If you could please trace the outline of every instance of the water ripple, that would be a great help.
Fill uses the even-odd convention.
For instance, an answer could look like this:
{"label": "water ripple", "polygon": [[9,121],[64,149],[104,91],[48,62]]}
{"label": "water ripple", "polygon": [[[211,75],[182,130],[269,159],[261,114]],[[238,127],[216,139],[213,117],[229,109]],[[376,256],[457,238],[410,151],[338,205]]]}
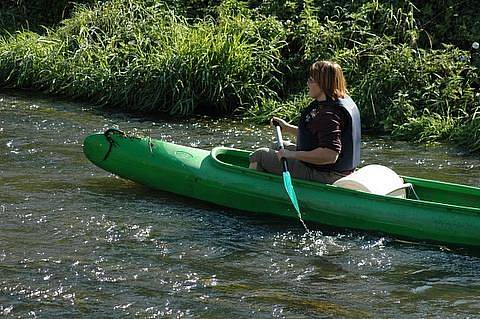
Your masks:
{"label": "water ripple", "polygon": [[[25,318],[117,317],[290,318],[448,317],[453,318],[476,317],[479,312],[480,279],[479,257],[437,247],[401,242],[385,236],[344,230],[328,230],[319,226],[307,235],[298,222],[229,210],[172,194],[154,191],[111,175],[91,165],[82,155],[81,144],[86,135],[112,126],[173,142],[207,149],[219,145],[250,149],[270,144],[274,134],[269,126],[244,124],[239,120],[195,118],[189,120],[160,118],[154,116],[140,117],[103,111],[90,106],[16,93],[0,94],[0,160],[1,193],[0,199],[0,315]],[[445,146],[427,148],[383,138],[365,136],[362,147],[364,163],[376,163],[389,166],[402,174],[476,185],[480,185],[479,159]]]}

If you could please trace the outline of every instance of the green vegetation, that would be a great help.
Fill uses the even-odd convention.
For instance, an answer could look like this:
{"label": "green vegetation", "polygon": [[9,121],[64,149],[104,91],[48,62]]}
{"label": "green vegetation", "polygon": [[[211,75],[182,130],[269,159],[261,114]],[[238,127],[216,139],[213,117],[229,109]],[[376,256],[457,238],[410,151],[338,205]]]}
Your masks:
{"label": "green vegetation", "polygon": [[217,22],[208,17],[192,25],[159,2],[146,5],[144,1],[110,1],[93,10],[82,8],[76,12],[74,18],[65,20],[62,26],[44,36],[26,32],[19,33],[0,42],[0,77],[7,86],[39,89],[76,98],[85,98],[104,105],[127,107],[136,111],[165,111],[174,114],[190,114],[198,108],[210,113],[225,113],[244,105],[254,104],[259,98],[273,97],[281,84],[279,71],[274,67],[280,63],[280,49],[283,45],[281,25],[272,18],[255,20],[247,18],[227,5],[220,7]]}
{"label": "green vegetation", "polygon": [[[36,89],[111,106],[146,112],[167,112],[171,114],[186,115],[196,112],[211,114],[230,114],[235,111],[250,120],[264,122],[273,114],[295,121],[299,109],[309,102],[305,87],[307,67],[316,59],[331,59],[339,62],[344,68],[351,94],[361,109],[364,129],[379,132],[389,132],[400,138],[429,142],[449,140],[473,151],[480,151],[480,131],[479,56],[467,51],[480,33],[480,21],[476,17],[476,1],[396,1],[362,0],[349,2],[334,0],[168,0],[111,0],[98,3],[94,6],[79,6],[55,28],[43,30],[43,34],[26,31],[4,36],[0,41],[0,83],[5,87]],[[57,25],[60,19],[57,13],[34,23]],[[59,6],[65,8],[65,2],[59,1]],[[82,1],[88,5],[94,1]]]}

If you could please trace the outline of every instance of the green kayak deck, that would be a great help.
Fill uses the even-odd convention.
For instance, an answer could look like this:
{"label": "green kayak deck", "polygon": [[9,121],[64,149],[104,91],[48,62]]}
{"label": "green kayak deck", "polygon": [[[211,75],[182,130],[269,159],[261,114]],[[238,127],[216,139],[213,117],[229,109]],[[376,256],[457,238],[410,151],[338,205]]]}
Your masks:
{"label": "green kayak deck", "polygon": [[[248,212],[281,216],[298,219],[295,211],[283,187],[282,177],[248,169],[248,151],[222,147],[217,147],[210,151],[178,145],[158,140],[128,136],[116,130],[109,130],[102,134],[94,134],[87,137],[84,142],[84,153],[91,162],[105,170],[121,177],[150,187],[210,202],[216,204]],[[293,182],[304,220],[324,225],[385,233],[404,238],[462,246],[480,247],[480,188],[403,176],[405,181],[412,184],[419,199],[410,198],[410,193],[406,199],[379,195],[296,179]]]}

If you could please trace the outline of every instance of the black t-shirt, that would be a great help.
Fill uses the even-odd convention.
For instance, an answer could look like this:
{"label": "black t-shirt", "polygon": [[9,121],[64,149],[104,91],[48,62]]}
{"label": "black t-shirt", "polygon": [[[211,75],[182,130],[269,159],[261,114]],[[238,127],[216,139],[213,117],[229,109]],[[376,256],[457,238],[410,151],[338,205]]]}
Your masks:
{"label": "black t-shirt", "polygon": [[[340,153],[342,149],[342,143],[341,139],[342,133],[348,123],[347,115],[343,108],[336,105],[330,101],[324,101],[320,102],[315,100],[309,104],[309,106],[302,111],[298,127],[299,129],[299,133],[297,137],[297,150],[309,151],[319,147],[328,148],[338,153]],[[300,130],[308,130],[306,132]]]}

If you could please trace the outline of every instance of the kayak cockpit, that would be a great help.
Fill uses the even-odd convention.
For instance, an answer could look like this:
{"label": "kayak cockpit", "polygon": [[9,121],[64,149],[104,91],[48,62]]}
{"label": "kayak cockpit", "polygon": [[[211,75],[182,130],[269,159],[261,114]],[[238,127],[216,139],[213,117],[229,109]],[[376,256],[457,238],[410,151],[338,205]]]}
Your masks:
{"label": "kayak cockpit", "polygon": [[[478,188],[464,185],[448,183],[405,176],[401,176],[406,184],[411,187],[406,188],[406,199],[442,204],[466,207],[480,209],[480,192]],[[222,165],[234,168],[238,168],[247,169],[249,165],[249,151],[242,150],[224,147],[216,147],[210,152],[213,159]],[[297,183],[313,185],[318,183],[313,182],[296,180]],[[256,172],[259,174],[265,174],[267,173]],[[328,185],[330,187],[337,187]]]}
{"label": "kayak cockpit", "polygon": [[411,183],[419,197],[422,201],[445,204],[480,209],[480,189],[475,187],[464,185],[450,183],[405,176],[403,178],[407,183]]}
{"label": "kayak cockpit", "polygon": [[238,167],[245,168],[249,168],[249,156],[250,152],[242,150],[224,147],[215,147],[211,152],[212,158],[221,163]]}

